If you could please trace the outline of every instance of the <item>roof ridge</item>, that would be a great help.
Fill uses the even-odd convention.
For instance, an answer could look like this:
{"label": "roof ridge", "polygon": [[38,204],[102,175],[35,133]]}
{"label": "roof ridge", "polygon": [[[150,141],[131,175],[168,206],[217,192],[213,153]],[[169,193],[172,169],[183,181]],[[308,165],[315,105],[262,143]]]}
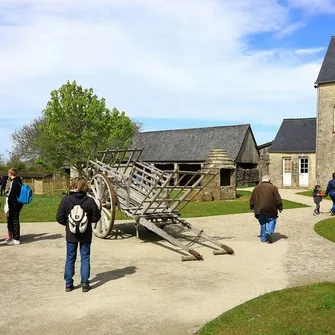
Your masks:
{"label": "roof ridge", "polygon": [[286,120],[308,120],[308,119],[312,120],[316,120],[316,117],[303,117],[301,118],[284,118],[283,121]]}
{"label": "roof ridge", "polygon": [[218,126],[205,127],[187,128],[172,129],[158,130],[143,131],[139,133],[150,133],[159,132],[176,131],[194,130],[202,129],[206,129],[223,128],[233,127],[252,126],[249,124],[240,124],[236,125],[232,125]]}

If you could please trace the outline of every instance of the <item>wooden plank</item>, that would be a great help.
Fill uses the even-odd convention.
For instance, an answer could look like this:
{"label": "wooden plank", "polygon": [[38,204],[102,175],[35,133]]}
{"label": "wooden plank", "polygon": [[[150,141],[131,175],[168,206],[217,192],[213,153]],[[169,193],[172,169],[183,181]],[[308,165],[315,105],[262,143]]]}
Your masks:
{"label": "wooden plank", "polygon": [[139,219],[139,224],[143,226],[152,231],[174,245],[181,248],[195,257],[199,260],[203,260],[203,256],[197,252],[195,250],[188,247],[179,241],[175,238],[168,234],[163,230],[150,221],[143,218]]}

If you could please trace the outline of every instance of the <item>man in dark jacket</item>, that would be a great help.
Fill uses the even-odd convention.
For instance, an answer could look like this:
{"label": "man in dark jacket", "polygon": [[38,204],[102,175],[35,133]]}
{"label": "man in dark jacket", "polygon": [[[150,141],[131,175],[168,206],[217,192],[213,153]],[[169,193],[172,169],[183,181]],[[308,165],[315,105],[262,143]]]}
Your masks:
{"label": "man in dark jacket", "polygon": [[[74,289],[73,278],[75,271],[75,263],[77,255],[78,244],[79,245],[81,258],[81,284],[83,292],[88,292],[90,288],[89,282],[90,272],[90,250],[92,238],[92,222],[98,222],[101,217],[100,211],[94,199],[86,195],[90,188],[84,178],[78,177],[72,181],[70,188],[70,195],[62,199],[56,217],[57,222],[66,227],[67,252],[64,276],[66,288],[66,292],[70,292]],[[75,205],[80,205],[86,214],[88,219],[86,229],[82,232],[76,231],[75,233],[71,232],[69,224],[69,214]]]}
{"label": "man in dark jacket", "polygon": [[265,242],[272,243],[272,236],[275,230],[276,224],[276,220],[278,216],[278,210],[281,212],[283,208],[282,201],[277,187],[270,182],[270,179],[268,175],[262,177],[262,182],[254,188],[250,200],[250,208],[254,213],[260,224],[260,238],[261,242]]}
{"label": "man in dark jacket", "polygon": [[8,177],[10,181],[9,189],[7,194],[8,200],[8,204],[9,210],[7,218],[7,222],[8,234],[11,238],[6,241],[7,245],[20,245],[20,225],[19,218],[20,212],[23,206],[24,205],[18,202],[18,197],[20,196],[22,184],[22,179],[17,176],[17,171],[14,167],[8,170]]}

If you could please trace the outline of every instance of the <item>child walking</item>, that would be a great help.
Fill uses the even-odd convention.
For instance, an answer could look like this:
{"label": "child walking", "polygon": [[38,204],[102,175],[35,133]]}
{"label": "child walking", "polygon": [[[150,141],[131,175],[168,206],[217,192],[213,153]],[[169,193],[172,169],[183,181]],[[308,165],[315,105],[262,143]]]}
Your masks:
{"label": "child walking", "polygon": [[326,196],[321,192],[321,186],[319,185],[315,185],[315,187],[313,191],[313,199],[316,206],[313,212],[313,216],[321,214],[320,213],[320,204],[322,200],[322,197]]}

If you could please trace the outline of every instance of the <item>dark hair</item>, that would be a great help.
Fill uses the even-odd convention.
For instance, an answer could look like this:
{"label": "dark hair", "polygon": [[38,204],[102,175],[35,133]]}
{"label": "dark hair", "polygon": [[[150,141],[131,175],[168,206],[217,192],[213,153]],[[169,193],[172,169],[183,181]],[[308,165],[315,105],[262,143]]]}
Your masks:
{"label": "dark hair", "polygon": [[315,185],[315,189],[320,188],[322,187],[319,185]]}
{"label": "dark hair", "polygon": [[335,179],[335,171],[332,175],[332,178]]}

